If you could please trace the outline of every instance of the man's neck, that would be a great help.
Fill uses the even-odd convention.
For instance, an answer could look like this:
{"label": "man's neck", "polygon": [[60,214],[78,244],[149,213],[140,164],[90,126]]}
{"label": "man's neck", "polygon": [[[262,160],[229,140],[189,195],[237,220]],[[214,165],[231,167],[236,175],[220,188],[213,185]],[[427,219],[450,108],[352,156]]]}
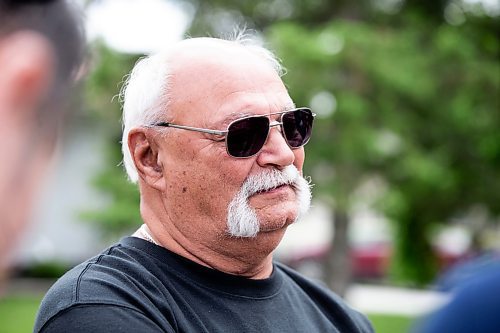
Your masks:
{"label": "man's neck", "polygon": [[[174,240],[169,233],[150,231],[146,225],[142,225],[132,236],[138,237],[167,249],[177,254],[201,265],[226,273],[234,275],[243,276],[252,279],[263,279],[268,278],[271,274],[273,269],[272,260],[272,253],[261,259],[256,260],[258,256],[253,255],[249,257],[248,253],[242,254],[235,253],[232,255],[228,253],[221,253],[216,250],[207,247],[197,246],[186,246]],[[232,239],[231,242],[248,243],[248,240],[240,239]],[[241,243],[239,247],[249,248]],[[234,247],[238,247],[235,243]]]}
{"label": "man's neck", "polygon": [[[199,264],[225,273],[242,276],[253,279],[264,279],[270,276],[273,269],[272,254],[284,235],[285,230],[259,233],[255,238],[239,238],[230,236],[220,229],[220,221],[208,220],[195,224],[195,215],[178,216],[176,217],[170,216],[161,197],[153,195],[145,200],[141,199],[141,215],[148,228],[146,237],[140,235],[145,233],[140,231],[135,235],[153,242],[179,255]],[[202,231],[196,228],[188,229],[191,225],[198,225],[213,226]]]}

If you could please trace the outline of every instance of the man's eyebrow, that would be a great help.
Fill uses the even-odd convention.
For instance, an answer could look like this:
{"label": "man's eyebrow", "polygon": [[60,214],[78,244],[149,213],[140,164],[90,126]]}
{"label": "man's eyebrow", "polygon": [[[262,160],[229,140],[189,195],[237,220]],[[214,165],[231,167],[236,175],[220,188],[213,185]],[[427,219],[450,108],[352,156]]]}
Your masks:
{"label": "man's eyebrow", "polygon": [[[213,128],[217,128],[223,125],[228,125],[233,121],[238,120],[238,119],[250,116],[255,116],[255,114],[249,111],[247,112],[242,111],[244,112],[236,112],[229,115],[223,119],[212,124],[212,126],[216,126]],[[284,112],[295,109],[296,107],[294,103],[293,103],[285,105],[286,106],[281,107],[279,112]]]}
{"label": "man's eyebrow", "polygon": [[254,115],[253,113],[249,112],[237,112],[229,115],[223,119],[214,123],[213,126],[219,126],[219,127],[223,125],[229,125],[229,123],[238,119]]}
{"label": "man's eyebrow", "polygon": [[242,118],[250,116],[254,116],[256,114],[249,112],[238,112],[231,114],[222,121],[227,122],[229,122]]}

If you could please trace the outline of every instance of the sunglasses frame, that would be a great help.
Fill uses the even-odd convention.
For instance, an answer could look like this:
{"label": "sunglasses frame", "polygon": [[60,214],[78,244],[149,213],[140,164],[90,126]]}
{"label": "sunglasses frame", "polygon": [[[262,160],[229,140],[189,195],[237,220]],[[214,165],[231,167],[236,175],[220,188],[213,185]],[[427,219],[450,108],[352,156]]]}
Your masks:
{"label": "sunglasses frame", "polygon": [[245,119],[254,118],[265,118],[269,119],[269,116],[276,115],[281,115],[278,121],[269,122],[267,134],[264,142],[266,142],[272,127],[281,126],[281,132],[288,146],[292,149],[296,149],[302,147],[308,143],[310,139],[310,137],[301,145],[296,147],[292,147],[289,143],[284,133],[283,123],[283,119],[284,115],[292,112],[301,111],[309,111],[313,118],[317,115],[308,108],[306,107],[301,107],[299,108],[262,115],[252,115],[239,118],[230,122],[227,127],[227,130],[222,131],[220,130],[208,129],[195,127],[180,125],[168,122],[160,122],[152,124],[151,126],[169,127],[186,130],[210,134],[219,136],[223,136],[226,148],[228,155],[234,158],[248,158],[252,157],[256,155],[261,151],[262,147],[254,154],[247,156],[243,156],[241,157],[232,155],[229,151],[227,141],[227,136],[229,129],[234,123]]}

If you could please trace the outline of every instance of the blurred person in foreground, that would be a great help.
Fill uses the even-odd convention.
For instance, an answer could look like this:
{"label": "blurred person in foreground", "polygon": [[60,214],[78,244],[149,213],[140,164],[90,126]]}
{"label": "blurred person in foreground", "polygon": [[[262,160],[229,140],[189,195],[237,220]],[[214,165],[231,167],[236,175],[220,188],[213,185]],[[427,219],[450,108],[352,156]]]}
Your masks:
{"label": "blurred person in foreground", "polygon": [[452,293],[453,295],[449,302],[439,309],[425,318],[418,322],[413,331],[415,333],[439,333],[443,332],[464,333],[474,332],[487,333],[496,333],[500,331],[500,317],[498,312],[500,308],[500,263],[498,261],[482,267],[477,267],[474,277],[469,277],[464,281],[460,283]]}
{"label": "blurred person in foreground", "polygon": [[272,52],[252,42],[250,37],[241,34],[232,41],[212,38],[195,38],[182,41],[168,51],[147,57],[136,64],[123,91],[123,150],[125,167],[131,180],[138,183],[140,191],[140,211],[144,223],[132,237],[126,237],[97,256],[72,269],[51,288],[41,304],[35,326],[35,332],[366,332],[373,331],[367,319],[349,307],[335,294],[273,260],[273,253],[288,227],[309,209],[311,195],[308,182],[303,178],[304,146],[310,138],[314,116],[308,108],[295,106],[280,77],[282,69]]}
{"label": "blurred person in foreground", "polygon": [[69,4],[61,0],[24,0],[0,0],[0,182],[0,284],[7,274],[8,258],[11,251],[30,218],[30,210],[36,198],[36,193],[48,166],[56,143],[58,129],[64,111],[68,106],[70,91],[82,60],[85,41],[80,21]]}

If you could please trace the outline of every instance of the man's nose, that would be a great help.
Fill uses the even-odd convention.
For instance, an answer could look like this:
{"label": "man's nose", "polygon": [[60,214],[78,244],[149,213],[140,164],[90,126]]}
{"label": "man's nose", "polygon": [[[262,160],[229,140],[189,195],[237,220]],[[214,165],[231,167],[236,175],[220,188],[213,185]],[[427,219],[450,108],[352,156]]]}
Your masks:
{"label": "man's nose", "polygon": [[259,153],[257,157],[257,163],[263,167],[270,166],[281,168],[293,164],[295,157],[294,153],[287,143],[283,135],[281,126],[273,126],[272,127],[273,123],[270,128],[268,137],[262,149]]}

